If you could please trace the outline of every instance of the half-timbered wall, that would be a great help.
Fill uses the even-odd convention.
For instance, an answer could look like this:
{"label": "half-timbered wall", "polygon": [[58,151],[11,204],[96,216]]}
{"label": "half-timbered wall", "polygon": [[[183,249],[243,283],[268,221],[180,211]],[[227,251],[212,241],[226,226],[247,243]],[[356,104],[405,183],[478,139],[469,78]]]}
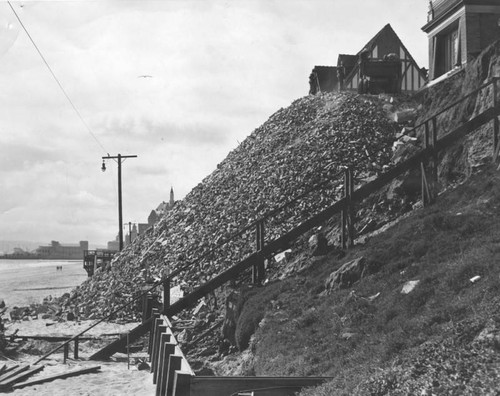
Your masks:
{"label": "half-timbered wall", "polygon": [[[394,54],[398,56],[402,62],[401,92],[410,92],[417,91],[425,85],[426,81],[426,77],[416,63],[393,30],[390,25],[386,25],[364,49],[368,50],[369,56],[373,59],[383,59],[384,55]],[[346,90],[357,90],[360,78],[359,69],[359,65],[358,64],[346,78],[344,85]]]}

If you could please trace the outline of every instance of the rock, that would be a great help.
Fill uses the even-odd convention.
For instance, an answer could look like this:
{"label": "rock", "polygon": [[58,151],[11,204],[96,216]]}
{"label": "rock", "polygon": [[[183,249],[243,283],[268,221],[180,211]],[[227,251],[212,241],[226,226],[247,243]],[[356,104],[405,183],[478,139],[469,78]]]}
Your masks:
{"label": "rock", "polygon": [[401,292],[403,294],[408,294],[413,291],[415,287],[419,284],[420,280],[415,280],[413,281],[409,281],[404,284],[402,289]]}
{"label": "rock", "polygon": [[500,328],[497,324],[493,319],[489,319],[480,334],[475,337],[474,342],[484,342],[492,346],[496,346],[496,347],[500,346]]}
{"label": "rock", "polygon": [[150,365],[146,362],[142,360],[137,364],[137,369],[140,371],[150,370]]}
{"label": "rock", "polygon": [[338,287],[342,289],[349,287],[354,283],[361,279],[364,274],[366,265],[366,261],[364,257],[361,257],[344,264],[337,270],[332,273],[328,278],[325,284],[326,290],[331,290]]}
{"label": "rock", "polygon": [[414,109],[405,109],[407,110],[402,110],[395,113],[394,116],[394,121],[397,123],[402,123],[415,120],[418,114],[416,110]]}
{"label": "rock", "polygon": [[341,334],[341,338],[345,340],[349,340],[350,339],[356,335],[356,333],[346,332]]}
{"label": "rock", "polygon": [[193,312],[193,316],[198,316],[202,313],[206,313],[208,309],[208,308],[205,302],[203,301],[201,301],[196,307]]}
{"label": "rock", "polygon": [[279,264],[280,263],[283,261],[287,262],[292,251],[291,249],[288,249],[275,255],[274,258],[275,262]]}
{"label": "rock", "polygon": [[0,309],[5,308],[6,306],[5,301],[2,299],[0,299]]}
{"label": "rock", "polygon": [[328,244],[326,239],[324,235],[320,232],[318,232],[310,237],[308,242],[310,251],[313,256],[321,256],[327,254],[328,250]]}
{"label": "rock", "polygon": [[210,346],[202,350],[199,354],[201,356],[209,356],[217,354],[218,352],[217,348],[213,346]]}
{"label": "rock", "polygon": [[198,370],[194,373],[198,376],[215,376],[216,374],[214,370],[208,367],[205,366]]}
{"label": "rock", "polygon": [[69,321],[74,321],[75,319],[75,314],[72,312],[68,312],[66,316],[66,320]]}

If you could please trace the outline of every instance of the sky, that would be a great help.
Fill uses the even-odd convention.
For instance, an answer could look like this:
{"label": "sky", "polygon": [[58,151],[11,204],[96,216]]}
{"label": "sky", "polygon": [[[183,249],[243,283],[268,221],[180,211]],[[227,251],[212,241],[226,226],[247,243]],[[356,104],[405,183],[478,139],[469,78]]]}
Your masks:
{"label": "sky", "polygon": [[[118,181],[117,162],[106,160],[107,172],[101,172],[102,156],[138,155],[122,162],[123,222],[146,223],[150,211],[169,198],[170,187],[174,188],[176,199],[181,199],[217,167],[226,155],[276,111],[308,93],[308,76],[315,65],[336,65],[338,54],[357,52],[389,22],[421,68],[428,66],[426,35],[420,29],[426,22],[428,0],[162,0],[119,1],[96,0],[92,1],[24,1],[0,2],[0,240],[58,241],[69,244],[88,239],[91,245],[104,245],[118,235]],[[38,52],[13,12],[12,6],[43,57]]]}

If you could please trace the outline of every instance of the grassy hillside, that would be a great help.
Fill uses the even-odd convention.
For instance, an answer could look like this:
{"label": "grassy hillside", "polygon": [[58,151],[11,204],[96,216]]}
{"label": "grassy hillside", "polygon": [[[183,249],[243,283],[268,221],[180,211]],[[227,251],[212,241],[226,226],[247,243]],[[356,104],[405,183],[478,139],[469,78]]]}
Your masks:
{"label": "grassy hillside", "polygon": [[[239,324],[242,328],[254,315],[251,309],[266,313],[249,346],[255,355],[245,370],[256,375],[301,376],[316,375],[335,376],[334,381],[319,389],[304,391],[301,395],[384,395],[437,394],[440,389],[447,394],[491,394],[500,384],[500,268],[499,264],[500,247],[500,175],[493,166],[471,177],[468,182],[441,196],[435,205],[427,209],[420,209],[385,232],[352,250],[340,261],[333,254],[315,262],[302,274],[267,286],[249,298]],[[325,280],[329,274],[344,263],[358,257],[366,257],[371,274],[349,288],[325,292]],[[421,281],[410,294],[401,294],[404,284],[411,279]],[[487,328],[482,341],[477,337]],[[481,277],[474,283],[469,280],[475,276]],[[298,260],[311,260],[306,255]]]}

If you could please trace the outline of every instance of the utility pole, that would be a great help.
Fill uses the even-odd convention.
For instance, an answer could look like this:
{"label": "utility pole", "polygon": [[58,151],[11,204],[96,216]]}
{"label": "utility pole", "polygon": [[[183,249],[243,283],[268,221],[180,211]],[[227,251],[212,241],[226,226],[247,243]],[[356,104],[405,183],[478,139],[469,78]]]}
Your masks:
{"label": "utility pole", "polygon": [[119,250],[121,251],[123,248],[123,228],[122,223],[123,225],[122,206],[122,184],[121,167],[123,159],[132,158],[137,158],[137,155],[123,155],[119,154],[116,156],[110,156],[109,153],[107,157],[102,157],[103,161],[101,169],[103,172],[106,170],[105,161],[107,159],[112,159],[117,160],[118,166],[118,198],[119,232]]}

